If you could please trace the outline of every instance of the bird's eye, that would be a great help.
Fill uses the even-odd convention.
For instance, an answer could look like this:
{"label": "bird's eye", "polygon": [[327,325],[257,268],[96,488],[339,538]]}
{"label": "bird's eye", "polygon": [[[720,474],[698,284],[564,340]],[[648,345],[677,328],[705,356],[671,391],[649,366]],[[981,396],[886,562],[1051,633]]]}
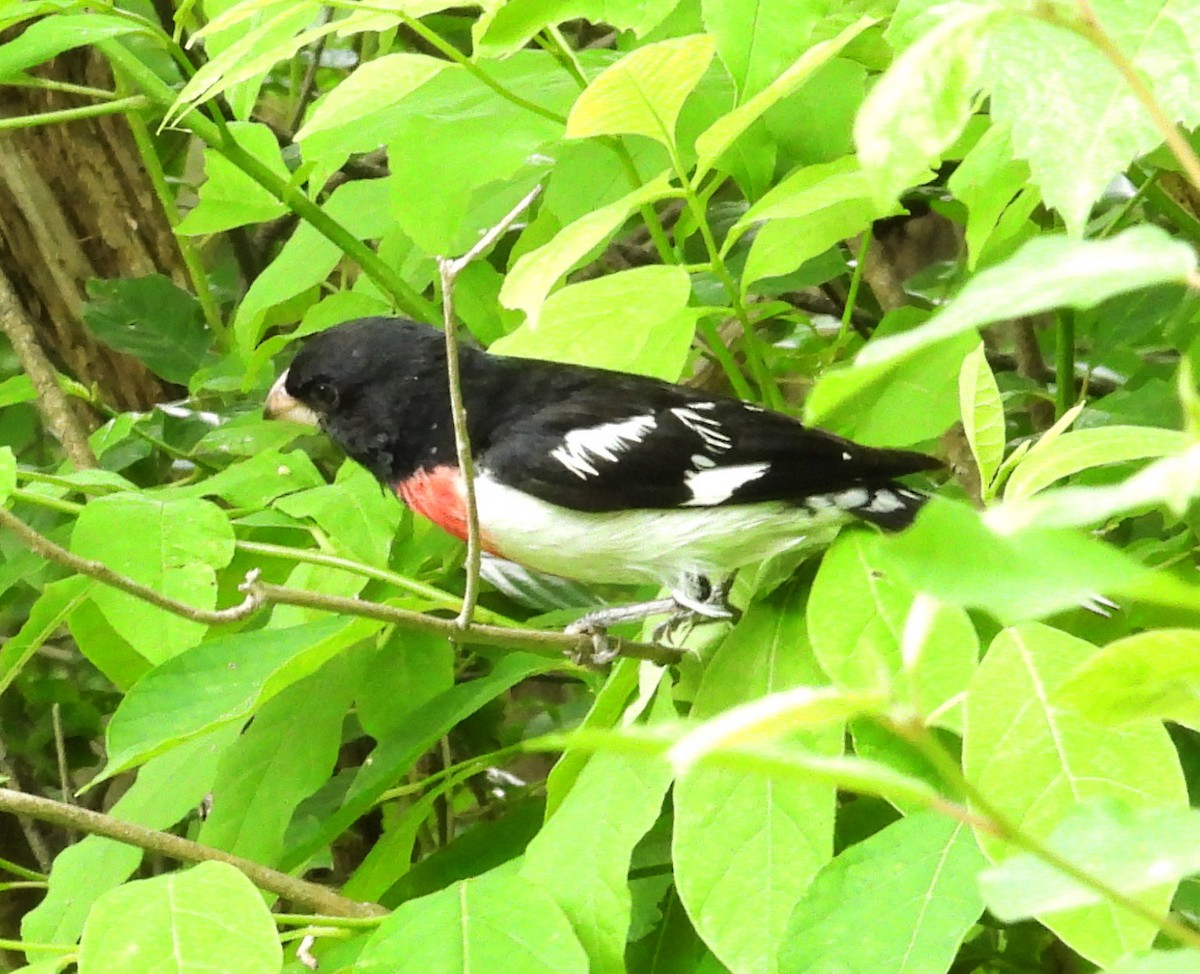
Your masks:
{"label": "bird's eye", "polygon": [[331,383],[318,380],[312,383],[305,391],[305,399],[315,408],[323,411],[336,406],[338,398],[337,392]]}

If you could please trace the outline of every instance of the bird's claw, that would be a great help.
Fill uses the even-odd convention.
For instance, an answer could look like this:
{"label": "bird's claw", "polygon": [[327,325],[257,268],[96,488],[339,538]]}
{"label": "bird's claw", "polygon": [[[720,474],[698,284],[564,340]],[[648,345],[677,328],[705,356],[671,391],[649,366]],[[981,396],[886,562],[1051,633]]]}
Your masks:
{"label": "bird's claw", "polygon": [[578,666],[599,667],[607,665],[620,655],[620,640],[609,637],[605,629],[601,627],[580,626],[578,622],[566,628],[568,634],[590,636],[590,645],[580,645],[566,653],[569,659]]}

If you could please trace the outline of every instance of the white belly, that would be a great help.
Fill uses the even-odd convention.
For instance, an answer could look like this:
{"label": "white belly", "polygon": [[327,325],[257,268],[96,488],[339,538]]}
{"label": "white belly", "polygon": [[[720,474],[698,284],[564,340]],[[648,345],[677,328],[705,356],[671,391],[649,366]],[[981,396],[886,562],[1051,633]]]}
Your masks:
{"label": "white belly", "polygon": [[479,516],[495,553],[541,571],[590,582],[638,583],[652,580],[676,588],[687,575],[723,576],[740,567],[802,545],[826,545],[849,516],[835,507],[814,513],[794,505],[781,503],[761,505],[608,512],[580,512],[542,501],[499,484],[482,471],[474,482]]}

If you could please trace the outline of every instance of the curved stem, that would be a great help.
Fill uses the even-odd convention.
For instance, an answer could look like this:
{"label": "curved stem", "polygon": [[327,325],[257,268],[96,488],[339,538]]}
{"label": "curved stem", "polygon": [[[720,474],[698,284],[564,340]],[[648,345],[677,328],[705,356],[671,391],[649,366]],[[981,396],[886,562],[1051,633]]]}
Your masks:
{"label": "curved stem", "polygon": [[132,112],[149,107],[153,103],[144,95],[135,95],[96,104],[0,119],[0,131],[28,128],[46,125],[63,123],[92,117]]}

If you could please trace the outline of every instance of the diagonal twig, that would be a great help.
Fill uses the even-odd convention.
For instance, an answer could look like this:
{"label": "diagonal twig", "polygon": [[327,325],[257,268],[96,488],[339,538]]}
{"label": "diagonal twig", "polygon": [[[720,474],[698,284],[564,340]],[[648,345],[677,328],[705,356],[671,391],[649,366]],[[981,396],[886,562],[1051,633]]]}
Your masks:
{"label": "diagonal twig", "polygon": [[496,224],[491,228],[463,255],[454,259],[439,257],[438,262],[442,293],[443,324],[446,344],[447,373],[458,463],[463,477],[468,530],[466,564],[466,580],[461,611],[456,624],[462,629],[470,628],[478,595],[481,554],[481,548],[474,480],[475,474],[470,445],[466,412],[461,389],[461,377],[457,342],[454,323],[453,295],[456,278],[466,266],[495,242],[532,203],[542,191],[540,183],[528,193]]}

